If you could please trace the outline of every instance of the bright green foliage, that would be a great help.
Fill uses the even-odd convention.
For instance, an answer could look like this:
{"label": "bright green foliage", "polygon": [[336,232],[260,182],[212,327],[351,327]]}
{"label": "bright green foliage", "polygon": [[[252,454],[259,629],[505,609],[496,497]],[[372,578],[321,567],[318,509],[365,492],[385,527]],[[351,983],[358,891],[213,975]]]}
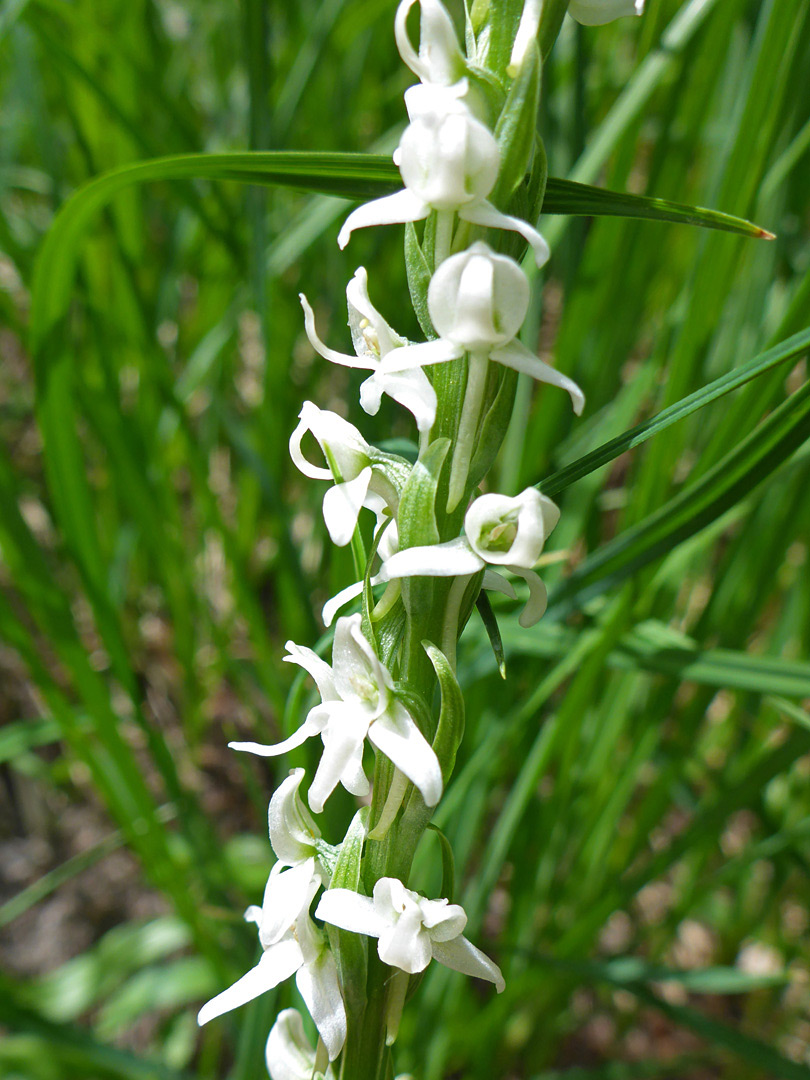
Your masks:
{"label": "bright green foliage", "polygon": [[[563,398],[519,378],[511,431],[495,467],[496,489],[509,494],[538,483],[564,511],[546,556],[550,611],[533,630],[520,630],[508,601],[493,600],[510,679],[502,681],[486,628],[475,612],[457,654],[467,719],[452,781],[435,819],[450,845],[426,835],[416,856],[415,884],[433,896],[452,877],[478,943],[505,969],[507,991],[478,1000],[479,987],[435,965],[403,1017],[397,1062],[424,1078],[685,1076],[810,1078],[806,1030],[808,949],[800,915],[810,887],[810,756],[809,417],[806,364],[810,280],[807,101],[810,96],[809,0],[649,0],[645,17],[591,30],[569,24],[543,66],[540,103],[550,171],[543,228],[554,253],[537,284],[524,339],[586,389],[586,413],[575,423]],[[401,263],[402,228],[358,234],[343,256],[333,241],[347,206],[323,192],[366,197],[398,186],[388,154],[404,121],[400,95],[407,81],[390,37],[394,6],[371,0],[203,2],[5,0],[0,7],[0,640],[14,723],[0,731],[0,756],[22,804],[33,794],[49,808],[90,800],[108,817],[109,835],[0,907],[4,932],[121,847],[133,852],[167,914],[117,927],[53,973],[0,986],[0,1074],[34,1080],[87,1077],[254,1080],[272,1017],[295,993],[286,986],[199,1034],[194,1007],[249,966],[256,936],[230,914],[259,899],[271,849],[259,843],[269,793],[288,767],[227,754],[228,738],[279,739],[299,726],[308,691],[281,660],[284,640],[316,641],[315,608],[354,577],[350,554],[325,544],[318,485],[302,483],[285,449],[302,398],[356,407],[356,375],[314,361],[303,341],[298,291],[318,299],[316,315],[339,346],[349,266],[372,263],[371,296],[401,333],[420,338]],[[411,435],[389,402],[363,429],[395,453]],[[319,822],[328,841],[351,815],[341,792]],[[710,206],[778,234],[769,244],[750,226],[672,206]],[[753,944],[772,950],[765,975],[737,964]],[[217,783],[240,805],[214,832]],[[655,199],[645,204],[565,185],[564,179]],[[678,1057],[667,1065],[654,1038],[664,1022]],[[255,150],[318,151],[317,157],[251,157]],[[482,32],[500,5],[470,4]],[[313,764],[319,747],[307,744],[290,764]],[[27,676],[36,701],[10,692]],[[749,235],[691,228],[686,219]]]}

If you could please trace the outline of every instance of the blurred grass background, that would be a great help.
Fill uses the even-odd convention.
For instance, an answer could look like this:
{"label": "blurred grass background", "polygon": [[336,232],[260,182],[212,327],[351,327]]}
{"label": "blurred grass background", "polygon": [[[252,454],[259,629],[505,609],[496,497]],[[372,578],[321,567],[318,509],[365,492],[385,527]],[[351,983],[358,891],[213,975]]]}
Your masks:
{"label": "blurred grass background", "polygon": [[[306,291],[329,343],[345,349],[345,284],[359,263],[370,268],[372,297],[399,332],[419,336],[407,297],[398,229],[360,233],[342,256],[334,243],[345,201],[198,180],[148,183],[123,191],[81,232],[70,313],[32,362],[30,304],[35,261],[54,215],[81,183],[113,168],[158,155],[232,149],[391,150],[405,118],[400,95],[409,80],[392,44],[393,3],[370,0],[244,0],[240,5],[184,0],[6,0],[0,6],[0,807],[0,1075],[26,1080],[263,1077],[263,1044],[276,1010],[296,1000],[289,985],[197,1032],[195,1008],[253,962],[256,937],[240,913],[259,897],[272,857],[265,835],[266,800],[289,764],[314,764],[314,745],[275,765],[234,756],[224,744],[235,736],[270,740],[296,727],[307,689],[281,661],[284,640],[315,644],[321,602],[353,578],[348,554],[326,543],[319,485],[302,480],[285,449],[303,398],[345,413],[376,441],[411,434],[392,407],[370,420],[356,406],[357,376],[315,360],[303,334],[297,292]],[[421,1078],[810,1078],[808,899],[810,892],[810,630],[807,372],[795,357],[554,494],[564,513],[550,548],[551,611],[534,631],[519,630],[512,609],[498,607],[510,678],[500,681],[480,624],[469,625],[459,655],[470,715],[457,773],[436,818],[451,840],[472,937],[504,966],[508,990],[496,999],[482,986],[435,969],[405,1014],[397,1065]],[[537,284],[525,340],[586,388],[585,418],[574,422],[564,395],[523,385],[493,485],[507,493],[535,483],[809,324],[810,3],[805,0],[649,0],[646,16],[587,31],[569,23],[545,70],[541,122],[553,175],[747,215],[779,235],[774,243],[637,220],[545,218],[554,256]],[[428,836],[415,871],[418,888],[439,889],[438,850]],[[339,841],[351,807],[342,791],[324,812],[325,838]]]}

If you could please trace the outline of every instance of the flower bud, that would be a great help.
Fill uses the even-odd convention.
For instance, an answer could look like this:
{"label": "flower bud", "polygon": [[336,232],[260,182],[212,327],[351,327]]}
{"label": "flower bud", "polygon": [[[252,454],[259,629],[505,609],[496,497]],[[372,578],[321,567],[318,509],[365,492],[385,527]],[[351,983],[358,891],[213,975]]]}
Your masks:
{"label": "flower bud", "polygon": [[468,249],[445,260],[433,275],[428,292],[428,307],[435,328],[440,336],[470,351],[486,350],[506,343],[515,338],[524,320],[529,305],[529,284],[526,275],[514,260],[494,252],[484,242],[477,242]]}

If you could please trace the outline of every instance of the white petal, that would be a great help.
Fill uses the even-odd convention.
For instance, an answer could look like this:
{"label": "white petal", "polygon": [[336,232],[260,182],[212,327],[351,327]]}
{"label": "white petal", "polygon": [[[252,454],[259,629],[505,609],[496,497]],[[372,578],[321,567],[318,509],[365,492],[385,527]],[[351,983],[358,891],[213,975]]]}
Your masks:
{"label": "white petal", "polygon": [[363,506],[372,476],[372,468],[368,465],[354,479],[337,484],[326,492],[323,502],[323,516],[332,541],[338,547],[346,546],[350,542],[357,524],[359,513]]}
{"label": "white petal", "polygon": [[644,9],[644,0],[571,0],[569,10],[570,15],[583,25],[601,25],[620,17],[636,15],[640,16]]}
{"label": "white petal", "polygon": [[429,431],[435,421],[437,406],[436,394],[430,381],[420,368],[399,372],[387,372],[378,370],[360,386],[360,405],[370,415],[375,415],[379,410],[382,393],[386,394],[410,411],[414,417],[419,432]]}
{"label": "white petal", "polygon": [[345,789],[355,796],[363,798],[370,794],[370,784],[363,769],[363,744],[359,744],[341,773],[340,782]]}
{"label": "white petal", "polygon": [[560,512],[553,502],[534,488],[528,488],[513,498],[494,493],[487,493],[476,498],[467,511],[464,522],[465,534],[472,549],[489,564],[509,565],[514,564],[529,568],[537,562],[548,534],[558,523]]}
{"label": "white petal", "polygon": [[379,938],[378,953],[384,963],[412,974],[422,971],[427,967],[432,955],[430,937],[422,926],[420,909],[415,905],[411,905],[399,917],[393,925],[388,926]]}
{"label": "white petal", "polygon": [[369,642],[362,633],[361,616],[356,614],[337,621],[333,646],[333,666],[338,691],[344,701],[352,703],[356,710],[364,714],[368,722],[382,713],[387,707],[389,692],[393,687],[393,681],[389,671],[380,661]]}
{"label": "white petal", "polygon": [[444,260],[431,279],[428,291],[428,307],[434,327],[441,337],[453,341],[460,349],[476,352],[489,352],[493,347],[509,342],[518,332],[524,321],[528,307],[530,289],[526,274],[512,258],[495,253],[486,243],[478,241],[465,250]]}
{"label": "white petal", "polygon": [[394,348],[405,344],[406,340],[396,333],[372,304],[368,294],[368,276],[364,267],[359,267],[346,288],[349,324],[355,350],[360,357],[364,357],[368,362],[366,366],[370,369],[376,367],[380,359]]}
{"label": "white petal", "polygon": [[431,941],[446,941],[456,937],[462,933],[467,923],[467,915],[459,904],[450,904],[447,899],[431,900],[420,898],[423,924],[429,930]]}
{"label": "white petal", "polygon": [[464,69],[464,62],[461,54],[452,20],[439,0],[421,0],[421,23],[419,52],[414,49],[407,32],[407,15],[416,0],[402,0],[397,10],[395,22],[395,34],[397,46],[404,62],[423,82],[444,85],[454,82]]}
{"label": "white petal", "polygon": [[283,657],[283,661],[297,664],[305,670],[315,681],[322,701],[337,700],[339,696],[335,688],[332,668],[310,648],[298,646],[293,641],[287,641],[286,646],[288,654]]}
{"label": "white petal", "polygon": [[257,965],[230,987],[212,999],[203,1006],[198,1015],[198,1024],[202,1026],[212,1019],[244,1004],[276,986],[296,972],[303,962],[301,950],[297,942],[292,937],[272,946],[264,952]]}
{"label": "white petal", "polygon": [[280,756],[301,745],[309,738],[320,733],[321,729],[317,718],[310,713],[306,720],[297,731],[280,743],[270,745],[260,744],[253,742],[231,742],[227,745],[232,749],[242,752],[247,752],[266,757]]}
{"label": "white petal", "polygon": [[524,220],[501,212],[493,205],[486,201],[480,201],[462,208],[459,212],[459,217],[474,224],[518,232],[532,248],[536,264],[538,268],[544,265],[550,257],[550,250],[546,241],[538,231]]}
{"label": "white petal", "polygon": [[314,962],[303,965],[297,972],[296,983],[325,1046],[331,1062],[337,1057],[343,1047],[346,1038],[347,1022],[344,1004],[341,994],[335,962],[329,949],[325,948]]}
{"label": "white petal", "polygon": [[523,628],[528,628],[534,625],[542,618],[547,606],[547,591],[543,582],[534,571],[515,566],[509,566],[508,569],[525,580],[529,586],[530,595],[528,601],[519,617],[519,623]]}
{"label": "white petal", "polygon": [[431,210],[424,202],[411,192],[405,189],[400,192],[378,199],[360,206],[349,215],[341,229],[338,238],[338,244],[341,250],[346,246],[354,229],[380,225],[410,222],[425,219]]}
{"label": "white petal", "polygon": [[[353,479],[368,465],[371,448],[356,427],[332,411],[320,409],[310,401],[305,401],[300,413],[300,422],[291,436],[289,448],[292,460],[302,473],[313,478],[345,481]],[[337,474],[333,475],[332,470],[315,466],[304,457],[301,447],[302,440],[306,431],[310,431],[319,444],[325,456],[334,461]]]}
{"label": "white petal", "polygon": [[495,591],[503,594],[512,599],[516,599],[517,595],[511,583],[499,573],[486,568],[482,582],[482,588],[491,591]]}
{"label": "white petal", "polygon": [[311,478],[333,480],[332,473],[328,468],[313,465],[303,454],[301,447],[304,434],[311,429],[313,419],[316,415],[313,410],[320,412],[312,402],[305,402],[299,415],[299,422],[290,437],[289,444],[289,450],[292,461],[303,474]]}
{"label": "white petal", "polygon": [[503,364],[519,372],[527,374],[533,378],[556,386],[566,390],[571,397],[574,411],[577,415],[581,414],[584,407],[585,397],[575,382],[538,358],[518,341],[515,340],[490,352],[490,359]]}
{"label": "white petal", "polygon": [[321,835],[320,830],[301,799],[299,789],[306,770],[302,768],[296,768],[278,787],[271,798],[268,809],[268,829],[271,845],[280,863],[292,866],[303,862],[313,855],[315,842]]}
{"label": "white petal", "polygon": [[408,548],[393,555],[383,563],[379,575],[382,580],[392,580],[397,578],[417,576],[464,576],[475,573],[485,565],[483,559],[473,552],[465,539],[458,538],[442,544]]}
{"label": "white petal", "polygon": [[305,1033],[301,1016],[296,1009],[289,1008],[280,1012],[271,1030],[267,1041],[265,1055],[267,1067],[271,1080],[312,1080],[315,1060],[315,1052]]}
{"label": "white petal", "polygon": [[423,367],[456,359],[463,355],[464,349],[446,339],[440,338],[424,343],[404,346],[396,349],[389,353],[378,370],[381,375]]}
{"label": "white petal", "polygon": [[380,915],[372,899],[348,889],[337,888],[325,891],[321,897],[315,912],[316,918],[345,930],[377,938],[390,925],[390,921]]}
{"label": "white petal", "polygon": [[349,602],[362,594],[364,585],[364,582],[356,582],[340,591],[325,603],[322,610],[322,617],[325,627],[330,627],[338,611]]}
{"label": "white petal", "polygon": [[322,734],[324,749],[315,777],[308,793],[309,806],[316,813],[322,812],[325,801],[340,781],[344,771],[355,758],[368,730],[369,719],[352,704],[339,702],[323,708],[328,711],[327,724]]}
{"label": "white petal", "polygon": [[265,950],[281,940],[302,915],[307,913],[321,882],[314,856],[290,869],[281,869],[278,863],[270,873],[265,889],[259,925],[259,938]]}
{"label": "white petal", "polygon": [[467,975],[487,980],[495,984],[498,994],[505,989],[505,982],[499,967],[465,937],[461,935],[452,940],[441,942],[435,940],[432,944],[432,956],[446,966]]}
{"label": "white petal", "polygon": [[315,325],[313,311],[303,293],[298,295],[303,308],[305,317],[305,330],[310,343],[315,351],[329,361],[342,366],[361,369],[372,369],[376,366],[373,362],[369,362],[364,358],[335,351],[324,344],[318,335]]}
{"label": "white petal", "polygon": [[400,771],[406,775],[419,790],[427,806],[435,806],[441,797],[443,785],[440,765],[436,754],[406,709],[396,701],[386,713],[375,720],[368,729],[369,740],[392,761]]}

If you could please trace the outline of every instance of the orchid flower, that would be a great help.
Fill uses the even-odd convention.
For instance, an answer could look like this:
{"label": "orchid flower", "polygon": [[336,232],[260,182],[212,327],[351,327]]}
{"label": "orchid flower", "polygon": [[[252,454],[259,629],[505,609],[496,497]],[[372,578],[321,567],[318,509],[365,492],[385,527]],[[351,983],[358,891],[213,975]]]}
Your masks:
{"label": "orchid flower", "polygon": [[516,338],[527,312],[529,301],[529,284],[525,274],[514,260],[494,252],[484,242],[477,242],[465,251],[449,257],[439,266],[430,282],[427,299],[429,312],[439,338],[425,343],[405,346],[389,354],[383,362],[382,371],[400,371],[458,359],[468,354],[468,374],[451,469],[447,509],[452,511],[464,495],[468,466],[475,445],[487,381],[488,361],[494,361],[539,380],[565,389],[571,397],[575,413],[579,415],[584,407],[584,396],[576,383],[538,358]]}
{"label": "orchid flower", "polygon": [[506,986],[500,969],[462,934],[467,918],[463,908],[446,900],[429,900],[408,889],[397,878],[383,877],[374,885],[372,897],[366,897],[347,889],[330,889],[323,894],[316,910],[316,917],[346,930],[377,938],[379,956],[384,963],[411,974],[423,971],[432,958],[456,971],[494,983],[499,994]]}
{"label": "orchid flower", "polygon": [[303,725],[287,740],[271,746],[254,743],[230,743],[231,748],[269,757],[285,753],[318,733],[322,736],[324,751],[308,795],[309,807],[316,813],[322,812],[325,801],[340,781],[353,795],[368,795],[369,785],[362,768],[362,753],[366,736],[419,790],[427,806],[436,806],[442,793],[441,769],[435,753],[405,707],[394,694],[394,683],[389,671],[380,661],[361,630],[361,618],[359,614],[339,619],[336,624],[331,667],[311,650],[287,643],[290,654],[283,659],[299,664],[312,675],[318,686],[322,702],[310,711]]}
{"label": "orchid flower", "polygon": [[247,909],[244,919],[257,924],[263,952],[258,964],[230,987],[206,1003],[197,1016],[200,1025],[253,999],[295,974],[298,988],[310,1012],[331,1060],[339,1054],[346,1037],[346,1016],[335,963],[324,936],[316,927],[309,914],[310,905],[323,880],[314,858],[309,859],[285,871],[279,862],[270,873],[261,907],[252,906]]}
{"label": "orchid flower", "polygon": [[533,249],[537,266],[542,266],[549,259],[549,247],[539,232],[523,220],[503,213],[486,199],[496,182],[500,166],[500,154],[497,142],[488,128],[458,100],[450,109],[446,92],[432,95],[426,92],[410,99],[415,115],[403,134],[394,157],[404,184],[404,190],[360,206],[349,215],[339,233],[338,244],[343,250],[355,228],[423,220],[433,211],[459,214],[459,218],[472,224],[518,232]]}
{"label": "orchid flower", "polygon": [[[361,509],[365,506],[378,506],[380,498],[394,513],[398,504],[398,483],[404,483],[409,470],[407,463],[389,454],[385,454],[368,444],[357,428],[333,412],[321,409],[306,400],[299,415],[299,423],[290,437],[289,449],[293,462],[304,475],[317,479],[335,480],[335,484],[325,495],[323,503],[324,519],[332,541],[339,547],[350,543]],[[302,450],[302,439],[309,430],[319,444],[329,467],[316,466],[305,457]]]}
{"label": "orchid flower", "polygon": [[474,500],[466,514],[464,524],[465,536],[437,545],[409,548],[392,555],[384,563],[379,576],[383,581],[412,576],[463,577],[485,570],[484,588],[497,589],[515,598],[514,590],[501,575],[485,569],[491,566],[501,566],[524,579],[529,586],[530,596],[519,618],[520,626],[533,626],[544,614],[547,601],[546,589],[538,575],[531,569],[538,560],[547,537],[559,520],[559,509],[552,501],[533,488],[528,488],[514,498],[487,493]]}
{"label": "orchid flower", "polygon": [[621,17],[635,15],[640,17],[643,13],[645,0],[570,0],[569,13],[575,20],[585,25],[601,25]]}
{"label": "orchid flower", "polygon": [[321,1075],[325,1080],[335,1080],[334,1073],[330,1066],[319,1060],[316,1052],[307,1038],[300,1013],[295,1008],[288,1008],[279,1013],[267,1040],[265,1055],[267,1067],[271,1080],[312,1080]]}
{"label": "orchid flower", "polygon": [[349,323],[355,356],[333,350],[323,343],[316,331],[313,310],[302,293],[300,299],[305,315],[305,328],[310,343],[317,353],[331,362],[348,367],[371,370],[374,374],[361,385],[360,402],[364,410],[372,416],[379,411],[382,393],[386,393],[412,413],[420,433],[427,433],[434,424],[437,405],[436,394],[427,376],[419,369],[390,374],[380,372],[381,363],[393,349],[406,345],[407,341],[395,332],[371,303],[368,294],[368,278],[365,268],[360,266],[346,289]]}

